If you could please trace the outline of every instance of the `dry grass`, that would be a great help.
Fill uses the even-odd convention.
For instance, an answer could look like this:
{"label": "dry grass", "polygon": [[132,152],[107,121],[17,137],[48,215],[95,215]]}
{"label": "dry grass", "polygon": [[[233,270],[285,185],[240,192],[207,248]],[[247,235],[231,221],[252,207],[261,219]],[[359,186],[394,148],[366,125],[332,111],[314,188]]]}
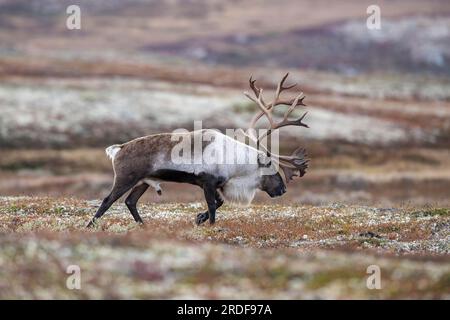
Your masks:
{"label": "dry grass", "polygon": [[[331,205],[327,206],[308,206],[254,205],[248,208],[237,208],[224,205],[219,211],[217,217],[219,223],[213,227],[195,227],[194,222],[195,215],[206,209],[199,203],[177,204],[143,204],[139,210],[146,223],[145,227],[138,227],[123,204],[116,203],[93,230],[116,233],[125,233],[129,231],[187,240],[204,241],[232,244],[258,248],[286,248],[293,247],[304,250],[320,247],[330,249],[342,248],[365,249],[369,248],[382,253],[403,253],[448,254],[450,249],[448,240],[450,218],[449,209],[441,208],[425,207],[421,209],[412,207],[382,209],[360,206]],[[17,233],[82,230],[95,211],[100,201],[85,201],[74,199],[12,197],[1,199],[0,231],[7,233]]]}
{"label": "dry grass", "polygon": [[[378,41],[360,44],[357,38],[366,28],[359,22],[370,0],[341,2],[284,0],[280,2],[251,0],[233,1],[161,1],[148,3],[97,1],[82,4],[91,13],[79,33],[64,30],[64,2],[47,0],[48,6],[29,6],[29,0],[7,0],[2,3],[0,39],[0,205],[0,298],[347,298],[450,298],[450,224],[448,191],[450,187],[450,89],[445,58],[441,67],[420,65],[420,59],[446,57],[448,20],[442,17],[450,8],[445,0],[396,2],[383,1],[384,32],[376,35],[391,36],[390,29],[404,30],[380,46]],[[311,158],[311,169],[303,179],[290,185],[288,194],[275,201],[259,195],[251,208],[220,208],[215,226],[194,226],[194,216],[204,209],[200,190],[185,185],[169,184],[161,197],[148,193],[139,206],[146,225],[138,227],[123,204],[114,205],[93,230],[83,229],[100,203],[80,199],[102,199],[112,184],[112,170],[102,148],[143,135],[191,126],[194,120],[204,120],[204,127],[228,128],[245,126],[250,118],[250,106],[241,95],[252,73],[267,94],[287,68],[307,96],[310,129],[300,133]],[[82,274],[82,290],[66,289],[67,265],[80,265]],[[366,268],[374,263],[382,269],[382,290],[368,290]],[[299,145],[298,133],[286,131],[283,140],[283,154]],[[314,70],[328,66],[342,74]],[[407,61],[412,53],[421,53],[418,61]],[[305,6],[312,13],[297,19]],[[414,39],[420,39],[423,46],[417,52]],[[306,61],[309,70],[297,70]],[[364,69],[377,72],[357,74]],[[405,68],[418,74],[402,73]],[[432,72],[424,77],[423,69]]]}
{"label": "dry grass", "polygon": [[[145,205],[140,208],[146,225],[142,227],[137,226],[123,205],[115,205],[92,231],[83,229],[99,203],[70,199],[38,198],[0,198],[0,265],[2,272],[0,279],[0,298],[282,298],[449,298],[450,250],[450,223],[449,208],[403,208],[387,210],[354,206],[253,206],[248,209],[225,207],[219,211],[216,226],[194,226],[193,219],[202,209],[200,203]],[[82,290],[68,290],[65,286],[67,265],[79,264],[82,274]],[[382,269],[382,290],[370,290],[366,288],[366,268],[374,263]]]}

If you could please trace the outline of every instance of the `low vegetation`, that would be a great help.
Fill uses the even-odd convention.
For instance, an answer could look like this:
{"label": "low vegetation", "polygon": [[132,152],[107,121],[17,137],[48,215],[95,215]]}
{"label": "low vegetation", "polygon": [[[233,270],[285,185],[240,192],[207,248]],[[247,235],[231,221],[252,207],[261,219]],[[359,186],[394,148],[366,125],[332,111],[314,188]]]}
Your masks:
{"label": "low vegetation", "polygon": [[[58,198],[0,197],[0,267],[2,271],[0,297],[7,298],[282,298],[449,298],[450,260],[450,219],[447,208],[396,208],[384,209],[360,206],[331,205],[327,206],[304,206],[254,205],[249,208],[224,207],[218,214],[215,227],[194,225],[194,216],[205,209],[200,203],[177,204],[154,204],[144,203],[141,207],[141,215],[146,223],[144,227],[136,225],[124,205],[116,204],[92,230],[83,229],[100,202]],[[366,286],[367,276],[366,270],[369,265],[378,265],[381,269],[382,289],[369,290]],[[82,284],[80,290],[69,290],[66,286],[68,265],[77,265],[81,268]]]}
{"label": "low vegetation", "polygon": [[[450,299],[450,154],[449,1],[383,1],[383,29],[368,33],[365,27],[366,7],[358,0],[342,2],[294,0],[270,1],[196,1],[110,0],[82,1],[82,31],[65,31],[64,17],[68,0],[0,0],[0,298],[284,298],[427,298]],[[246,128],[254,108],[242,94],[252,73],[268,100],[276,82],[286,71],[305,93],[310,130],[283,132],[282,154],[302,144],[307,150],[312,164],[306,176],[289,186],[289,190],[282,198],[272,199],[258,195],[250,208],[220,207],[216,226],[194,226],[195,214],[205,210],[200,189],[178,184],[164,185],[162,198],[149,191],[142,197],[140,208],[146,226],[137,226],[123,204],[117,203],[91,231],[84,228],[101,202],[111,187],[113,171],[103,149],[109,145],[145,135],[180,128],[193,129],[193,121],[203,120],[203,128]],[[66,285],[68,265],[81,267],[81,290],[69,290]],[[381,267],[381,290],[367,289],[367,267],[373,265]],[[303,7],[309,7],[308,14],[298,19]],[[111,35],[127,34],[112,41]]]}

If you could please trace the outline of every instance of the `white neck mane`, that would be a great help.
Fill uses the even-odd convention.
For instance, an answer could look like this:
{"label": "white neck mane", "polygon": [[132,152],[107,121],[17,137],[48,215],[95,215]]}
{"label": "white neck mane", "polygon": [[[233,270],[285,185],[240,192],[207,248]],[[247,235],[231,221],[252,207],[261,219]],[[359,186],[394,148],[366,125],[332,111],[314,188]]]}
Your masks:
{"label": "white neck mane", "polygon": [[221,192],[221,196],[227,201],[233,204],[244,206],[248,206],[252,201],[255,195],[257,189],[258,183],[258,179],[254,175],[245,176],[237,177],[231,179],[227,182],[223,188],[223,192]]}

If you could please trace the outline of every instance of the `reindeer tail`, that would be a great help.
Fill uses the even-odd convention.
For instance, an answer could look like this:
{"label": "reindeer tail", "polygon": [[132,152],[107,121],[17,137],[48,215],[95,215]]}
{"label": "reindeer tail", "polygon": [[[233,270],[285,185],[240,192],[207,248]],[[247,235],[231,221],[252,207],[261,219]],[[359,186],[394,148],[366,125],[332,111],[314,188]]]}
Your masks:
{"label": "reindeer tail", "polygon": [[105,151],[108,157],[113,161],[117,153],[121,150],[122,146],[123,145],[116,144],[115,145],[109,146]]}

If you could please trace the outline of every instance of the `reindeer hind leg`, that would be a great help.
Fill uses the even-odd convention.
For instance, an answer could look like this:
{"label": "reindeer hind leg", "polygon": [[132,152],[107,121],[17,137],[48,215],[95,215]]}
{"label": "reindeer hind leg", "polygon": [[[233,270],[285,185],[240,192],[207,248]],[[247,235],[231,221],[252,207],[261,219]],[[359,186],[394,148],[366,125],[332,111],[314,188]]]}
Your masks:
{"label": "reindeer hind leg", "polygon": [[128,196],[125,201],[125,203],[132,215],[134,219],[137,223],[143,224],[143,222],[137,210],[136,204],[140,198],[145,192],[148,188],[150,184],[144,183],[141,184],[136,186],[132,189],[132,190]]}
{"label": "reindeer hind leg", "polygon": [[94,225],[96,220],[103,216],[103,215],[111,206],[115,202],[135,185],[137,181],[135,179],[127,178],[118,178],[116,175],[113,187],[109,195],[103,199],[102,203],[98,209],[96,213],[92,219],[86,227],[88,228]]}

